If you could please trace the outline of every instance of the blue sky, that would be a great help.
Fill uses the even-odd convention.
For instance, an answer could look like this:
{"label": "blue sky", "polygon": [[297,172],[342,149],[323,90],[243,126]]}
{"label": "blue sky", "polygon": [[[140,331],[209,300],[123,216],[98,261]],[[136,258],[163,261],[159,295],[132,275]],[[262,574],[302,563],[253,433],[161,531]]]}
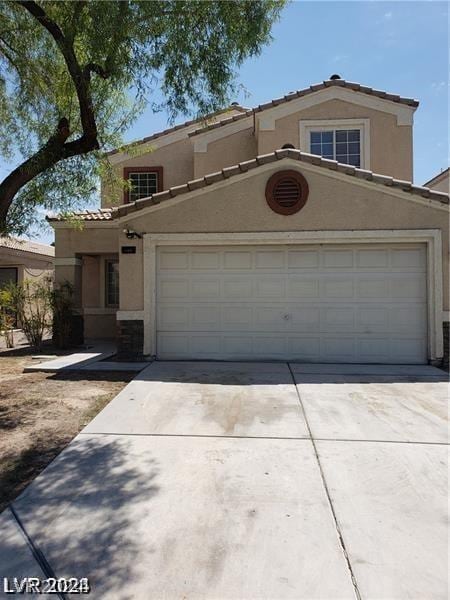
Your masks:
{"label": "blue sky", "polygon": [[[301,1],[292,2],[284,11],[280,20],[273,29],[273,43],[257,58],[247,61],[239,71],[238,80],[246,89],[234,99],[247,106],[252,106],[328,78],[333,73],[339,73],[342,78],[394,93],[419,99],[420,105],[415,114],[414,137],[414,181],[420,185],[448,165],[448,3],[433,1],[398,1],[393,2],[371,1]],[[167,116],[163,113],[153,114],[149,108],[129,130],[128,140],[144,137],[167,126]],[[42,233],[40,239],[49,241],[52,236]]]}

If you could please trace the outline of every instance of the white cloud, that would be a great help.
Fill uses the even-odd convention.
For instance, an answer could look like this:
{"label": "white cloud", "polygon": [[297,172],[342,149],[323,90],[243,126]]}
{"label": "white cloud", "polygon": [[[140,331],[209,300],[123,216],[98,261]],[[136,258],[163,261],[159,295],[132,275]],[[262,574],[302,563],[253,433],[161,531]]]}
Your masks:
{"label": "white cloud", "polygon": [[384,19],[388,20],[392,19],[393,14],[390,10],[389,12],[384,13]]}

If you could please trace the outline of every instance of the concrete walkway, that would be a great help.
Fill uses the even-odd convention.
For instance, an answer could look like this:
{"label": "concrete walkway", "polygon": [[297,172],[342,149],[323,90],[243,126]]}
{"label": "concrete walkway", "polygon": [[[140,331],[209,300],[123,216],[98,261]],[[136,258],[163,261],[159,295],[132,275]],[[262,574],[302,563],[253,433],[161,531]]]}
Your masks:
{"label": "concrete walkway", "polygon": [[0,517],[0,525],[8,534],[0,539],[0,577],[52,571],[59,577],[89,577],[94,598],[126,600],[231,599],[418,599],[447,599],[447,385],[445,373],[431,367],[393,367],[274,364],[276,363],[153,363],[140,373],[85,429],[13,504],[15,515],[8,509]]}

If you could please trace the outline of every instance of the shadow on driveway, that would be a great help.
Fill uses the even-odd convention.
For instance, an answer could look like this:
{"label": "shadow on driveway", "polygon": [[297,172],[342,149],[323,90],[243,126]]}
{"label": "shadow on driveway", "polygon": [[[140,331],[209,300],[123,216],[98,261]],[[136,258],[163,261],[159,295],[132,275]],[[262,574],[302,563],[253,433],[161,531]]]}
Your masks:
{"label": "shadow on driveway", "polygon": [[[102,579],[102,593],[122,588],[121,599],[127,600],[126,582],[138,577],[139,566],[136,541],[132,536],[134,516],[144,502],[149,508],[152,498],[160,491],[157,483],[158,465],[149,453],[137,456],[125,438],[108,438],[98,436],[94,439],[85,437],[75,439],[59,456],[25,491],[13,505],[28,534],[44,555],[58,577],[88,577],[95,596],[96,578]],[[2,554],[13,557],[18,549],[6,548],[2,545]]]}

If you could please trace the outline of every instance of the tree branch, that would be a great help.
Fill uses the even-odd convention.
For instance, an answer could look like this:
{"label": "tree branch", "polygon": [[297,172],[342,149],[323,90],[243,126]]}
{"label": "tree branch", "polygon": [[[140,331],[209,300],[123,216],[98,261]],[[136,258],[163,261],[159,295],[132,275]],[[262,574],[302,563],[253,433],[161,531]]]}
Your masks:
{"label": "tree branch", "polygon": [[92,149],[98,149],[97,130],[91,94],[90,93],[90,78],[82,69],[78,61],[71,41],[65,37],[63,32],[60,28],[34,0],[17,0],[17,3],[27,10],[52,36],[59,48],[63,57],[75,87],[79,103],[81,122],[84,136],[88,137],[94,145]]}
{"label": "tree branch", "polygon": [[0,184],[0,232],[6,231],[6,218],[14,197],[21,188],[35,177],[65,159],[99,149],[98,133],[90,86],[90,75],[92,71],[103,77],[107,76],[106,71],[98,65],[90,63],[82,69],[74,52],[73,39],[66,37],[61,29],[34,0],[17,0],[17,4],[21,6],[26,10],[45,28],[55,41],[63,57],[77,94],[82,128],[83,132],[81,136],[74,140],[67,142],[71,134],[68,119],[64,117],[59,120],[55,133],[47,141],[45,145],[8,175]]}

